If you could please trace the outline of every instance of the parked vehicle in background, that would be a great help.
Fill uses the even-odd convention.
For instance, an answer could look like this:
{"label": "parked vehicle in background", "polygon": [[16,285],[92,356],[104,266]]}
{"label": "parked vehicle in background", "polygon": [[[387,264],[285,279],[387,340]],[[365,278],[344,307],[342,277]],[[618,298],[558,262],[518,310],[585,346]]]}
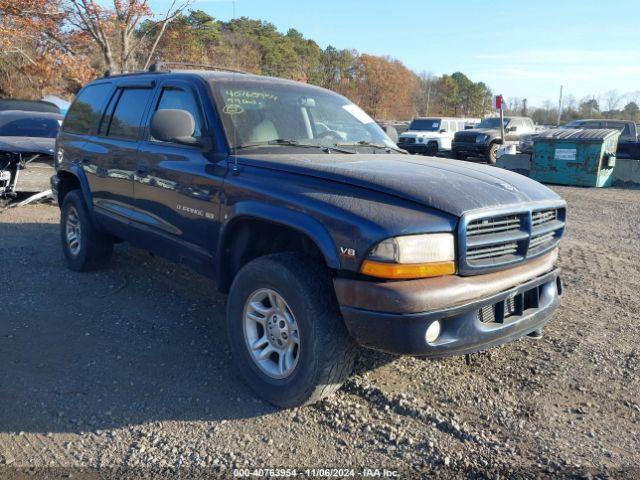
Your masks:
{"label": "parked vehicle in background", "polygon": [[416,118],[410,124],[408,130],[400,135],[398,145],[402,148],[411,153],[416,153],[430,155],[435,155],[440,151],[447,150],[451,150],[451,144],[456,132],[467,129],[469,125],[474,125],[478,123],[480,119],[443,117],[430,117],[426,118]]}
{"label": "parked vehicle in background", "polygon": [[60,108],[55,104],[51,102],[43,100],[32,100],[10,99],[0,99],[0,111],[4,111],[8,110],[15,111],[25,111],[40,112],[60,114],[61,112]]}
{"label": "parked vehicle in background", "polygon": [[532,154],[533,152],[534,139],[546,130],[536,131],[537,132],[527,134],[523,134],[520,138],[518,146],[518,152],[525,154]]}
{"label": "parked vehicle in background", "polygon": [[377,122],[382,129],[385,130],[390,127],[394,128],[399,135],[403,133],[407,130],[409,126],[409,122],[405,121],[380,121]]}
{"label": "parked vehicle in background", "polygon": [[49,188],[49,179],[54,172],[54,164],[53,155],[55,140],[63,118],[61,114],[29,111],[9,111],[0,111],[0,198],[6,199],[12,197],[21,192],[41,192]]}
{"label": "parked vehicle in background", "polygon": [[357,344],[386,352],[435,358],[474,352],[540,332],[560,303],[562,284],[555,264],[566,218],[566,202],[547,187],[512,172],[446,159],[416,158],[397,148],[374,121],[350,100],[325,89],[287,80],[220,71],[160,72],[104,77],[81,89],[66,117],[56,145],[57,174],[50,180],[61,209],[60,237],[69,269],[83,271],[107,267],[116,241],[127,241],[214,278],[221,292],[227,293],[227,330],[235,364],[249,386],[263,398],[279,406],[290,407],[315,402],[339,388],[351,373]]}
{"label": "parked vehicle in background", "polygon": [[[498,149],[502,141],[501,137],[500,120],[498,117],[490,117],[482,120],[479,125],[475,128],[458,132],[455,135],[452,144],[452,150],[455,156],[459,159],[465,159],[470,156],[483,156],[487,162],[492,164],[496,163]],[[504,117],[505,142],[518,142],[520,137],[525,134],[529,134],[535,132],[535,127],[533,121],[527,117]]]}
{"label": "parked vehicle in background", "polygon": [[[640,159],[640,139],[638,136],[638,127],[634,121],[607,119],[581,119],[569,122],[558,128],[571,129],[615,129],[622,132],[618,143],[617,158],[625,158]],[[521,153],[532,154],[534,141],[540,132],[522,135],[519,144],[519,150]]]}
{"label": "parked vehicle in background", "polygon": [[616,129],[622,133],[618,142],[617,158],[627,158],[640,159],[640,139],[638,136],[638,128],[635,122],[631,121],[611,119],[584,119],[582,120],[576,120],[566,124],[561,128],[570,128],[575,129],[579,128],[588,129]]}

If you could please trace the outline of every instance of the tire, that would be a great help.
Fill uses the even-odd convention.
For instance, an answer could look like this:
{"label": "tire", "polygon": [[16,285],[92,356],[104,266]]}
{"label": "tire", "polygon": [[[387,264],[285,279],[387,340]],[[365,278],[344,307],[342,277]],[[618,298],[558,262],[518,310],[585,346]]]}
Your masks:
{"label": "tire", "polygon": [[[248,263],[238,273],[232,284],[228,300],[227,314],[228,334],[235,365],[248,385],[258,396],[279,407],[288,408],[314,403],[336,391],[346,380],[352,372],[357,348],[347,331],[340,314],[328,269],[316,260],[294,253],[281,253],[261,257]],[[286,329],[289,347],[278,346],[274,341],[279,341],[278,330],[270,321],[276,317],[280,318],[277,322],[282,327],[282,319],[288,319]],[[275,347],[291,353],[291,357],[285,353],[287,372],[282,373],[281,364],[283,355],[274,351],[266,359],[258,360],[256,356]],[[283,309],[286,314],[282,316],[273,313],[272,293],[279,295],[284,302]],[[249,344],[261,344],[258,348],[250,349]],[[262,315],[261,322],[253,320]]]}
{"label": "tire", "polygon": [[[113,238],[106,234],[96,229],[79,190],[73,190],[66,195],[62,204],[60,229],[63,252],[69,268],[74,271],[89,271],[105,268],[109,263],[113,250]],[[70,231],[76,225],[74,232]]]}
{"label": "tire", "polygon": [[497,152],[499,147],[499,143],[492,143],[489,147],[485,156],[486,161],[491,165],[495,165],[497,160]]}
{"label": "tire", "polygon": [[429,142],[427,146],[426,153],[429,156],[436,156],[438,152],[438,146],[437,142]]}

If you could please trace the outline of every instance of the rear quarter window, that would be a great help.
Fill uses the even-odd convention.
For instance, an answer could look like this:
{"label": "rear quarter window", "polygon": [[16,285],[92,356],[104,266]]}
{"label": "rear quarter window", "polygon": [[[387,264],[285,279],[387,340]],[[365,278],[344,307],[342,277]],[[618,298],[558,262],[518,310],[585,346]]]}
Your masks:
{"label": "rear quarter window", "polygon": [[81,134],[87,134],[96,129],[101,118],[104,105],[106,104],[112,90],[112,85],[108,83],[87,86],[79,93],[66,115],[62,129],[65,132]]}

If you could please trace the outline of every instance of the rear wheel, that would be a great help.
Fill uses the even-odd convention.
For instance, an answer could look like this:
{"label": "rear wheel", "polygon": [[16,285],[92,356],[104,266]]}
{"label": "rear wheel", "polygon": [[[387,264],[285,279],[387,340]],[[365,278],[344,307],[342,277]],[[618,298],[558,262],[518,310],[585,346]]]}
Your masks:
{"label": "rear wheel", "polygon": [[313,403],[331,394],[341,386],[352,371],[356,348],[343,323],[332,287],[331,277],[325,266],[312,259],[291,252],[266,256],[252,261],[242,268],[235,278],[229,295],[227,317],[229,338],[236,366],[248,385],[256,394],[275,405],[287,408]]}
{"label": "rear wheel", "polygon": [[74,189],[65,196],[61,209],[61,238],[64,256],[70,269],[76,271],[85,271],[94,270],[106,267],[110,260],[113,249],[113,238],[95,228],[80,192]]}

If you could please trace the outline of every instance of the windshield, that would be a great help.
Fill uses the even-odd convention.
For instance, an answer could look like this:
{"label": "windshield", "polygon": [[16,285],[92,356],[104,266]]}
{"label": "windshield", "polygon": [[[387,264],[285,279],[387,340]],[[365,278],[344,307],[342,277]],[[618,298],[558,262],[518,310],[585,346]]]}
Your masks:
{"label": "windshield", "polygon": [[11,117],[9,118],[0,118],[0,136],[34,137],[51,138],[56,138],[60,125],[58,120],[49,118],[33,117],[27,117],[19,118]]}
{"label": "windshield", "polygon": [[415,131],[420,131],[435,132],[440,130],[441,119],[414,119],[411,123],[409,129]]}
{"label": "windshield", "polygon": [[345,98],[331,92],[303,85],[239,79],[231,81],[212,81],[211,85],[218,102],[227,138],[232,148],[259,146],[275,149],[284,145],[273,140],[284,140],[324,147],[338,147],[342,144],[353,145],[367,143],[379,145],[394,149],[398,148],[374,121],[365,112]]}
{"label": "windshield", "polygon": [[[493,118],[486,118],[481,121],[475,128],[480,128],[495,129],[500,128],[500,120],[497,116]],[[505,118],[503,121],[505,128],[509,125],[510,119]]]}

